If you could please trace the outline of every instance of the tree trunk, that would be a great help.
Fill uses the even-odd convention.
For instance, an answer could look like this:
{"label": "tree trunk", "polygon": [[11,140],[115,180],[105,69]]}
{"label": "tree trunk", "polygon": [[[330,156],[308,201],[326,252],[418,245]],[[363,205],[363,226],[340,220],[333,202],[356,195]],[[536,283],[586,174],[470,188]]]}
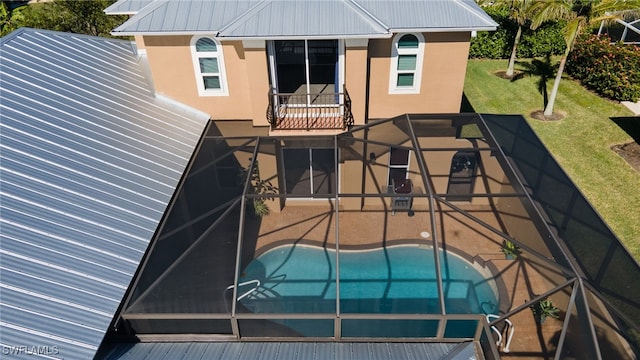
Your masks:
{"label": "tree trunk", "polygon": [[544,110],[544,116],[551,116],[553,113],[553,109],[559,86],[570,49],[568,46],[567,49],[563,55],[560,61],[559,67],[556,75],[551,93],[549,97],[548,102]]}
{"label": "tree trunk", "polygon": [[522,28],[519,24],[518,28],[514,41],[513,47],[508,66],[506,73],[507,76],[512,77],[514,73],[514,68],[517,50],[517,48],[521,36]]}

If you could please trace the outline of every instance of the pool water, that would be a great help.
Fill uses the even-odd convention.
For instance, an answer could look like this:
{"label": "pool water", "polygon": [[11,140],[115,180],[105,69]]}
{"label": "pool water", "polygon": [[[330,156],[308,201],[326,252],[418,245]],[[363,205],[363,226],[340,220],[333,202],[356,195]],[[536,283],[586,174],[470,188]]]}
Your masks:
{"label": "pool water", "polygon": [[[441,314],[440,310],[433,249],[427,246],[403,245],[362,251],[340,251],[340,313],[412,313]],[[286,245],[269,250],[256,258],[242,272],[240,282],[257,279],[262,285],[240,301],[248,311],[259,313],[328,313],[336,311],[336,281],[335,250],[312,246]],[[440,251],[445,305],[447,314],[480,314],[497,312],[498,302],[495,282],[488,271],[478,268],[455,254]],[[238,291],[239,295],[251,289],[242,287]]]}

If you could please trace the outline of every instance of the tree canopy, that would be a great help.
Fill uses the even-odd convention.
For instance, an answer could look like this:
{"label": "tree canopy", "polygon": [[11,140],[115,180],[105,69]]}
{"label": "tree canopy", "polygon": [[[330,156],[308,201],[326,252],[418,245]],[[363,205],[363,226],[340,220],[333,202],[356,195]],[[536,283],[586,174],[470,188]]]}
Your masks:
{"label": "tree canopy", "polygon": [[560,61],[559,67],[549,99],[544,111],[544,116],[552,116],[555,101],[567,58],[573,47],[578,36],[584,28],[592,24],[601,22],[603,20],[610,20],[622,17],[625,11],[630,11],[637,12],[640,7],[640,0],[548,0],[542,1],[538,0],[533,2],[530,9],[532,16],[532,24],[535,28],[546,21],[557,19],[567,19],[567,24],[564,29],[565,33],[566,49]]}
{"label": "tree canopy", "polygon": [[94,0],[90,1],[76,0],[57,0],[27,4],[24,2],[18,6],[12,1],[3,0],[0,6],[1,35],[3,36],[21,27],[28,27],[75,33],[107,37],[111,37],[110,32],[126,20],[127,16],[120,16],[106,15],[103,10],[114,2],[114,0]]}

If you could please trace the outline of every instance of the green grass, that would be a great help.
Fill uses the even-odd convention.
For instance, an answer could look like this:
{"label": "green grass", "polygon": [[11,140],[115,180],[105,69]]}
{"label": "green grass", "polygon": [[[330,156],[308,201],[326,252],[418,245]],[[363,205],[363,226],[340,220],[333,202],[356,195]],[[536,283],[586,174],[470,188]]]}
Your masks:
{"label": "green grass", "polygon": [[[530,112],[543,109],[543,97],[537,90],[534,77],[525,77],[516,81],[504,80],[492,74],[497,71],[507,69],[507,60],[469,60],[464,93],[475,113],[522,114],[526,119],[559,163],[635,258],[640,260],[640,175],[621,157],[611,150],[611,145],[633,142],[632,137],[619,127],[611,118],[633,116],[632,112],[619,103],[604,99],[586,90],[578,83],[570,79],[562,79],[554,110],[566,114],[565,118],[558,121],[541,121],[530,118]],[[551,92],[552,80],[548,86]]]}

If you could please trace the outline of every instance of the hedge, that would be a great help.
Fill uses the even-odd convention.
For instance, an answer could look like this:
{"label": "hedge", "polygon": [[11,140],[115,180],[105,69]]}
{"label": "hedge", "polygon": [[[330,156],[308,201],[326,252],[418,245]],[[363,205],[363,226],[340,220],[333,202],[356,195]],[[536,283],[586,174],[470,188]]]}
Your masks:
{"label": "hedge", "polygon": [[619,101],[630,101],[634,102],[640,100],[640,47],[632,45],[612,44],[610,38],[606,36],[588,35],[583,35],[577,41],[569,56],[566,67],[567,74],[580,81],[586,87],[605,97]]}
{"label": "hedge", "polygon": [[[506,8],[487,7],[483,9],[499,24],[498,30],[491,32],[479,32],[477,36],[471,40],[470,57],[475,58],[505,59],[510,57],[514,40],[517,30],[517,23],[509,18],[510,11]],[[530,30],[529,24],[525,24],[517,51],[517,57],[524,58],[543,57],[548,54],[555,55],[559,55],[563,53],[565,48],[565,42],[562,34],[563,22],[547,22],[536,30]]]}

